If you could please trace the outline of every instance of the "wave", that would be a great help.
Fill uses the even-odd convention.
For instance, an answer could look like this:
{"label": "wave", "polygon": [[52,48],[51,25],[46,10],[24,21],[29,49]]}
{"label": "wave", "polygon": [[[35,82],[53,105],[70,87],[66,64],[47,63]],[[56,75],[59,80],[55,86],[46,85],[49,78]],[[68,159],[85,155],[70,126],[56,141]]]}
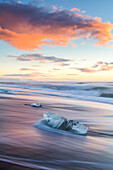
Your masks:
{"label": "wave", "polygon": [[0,93],[7,94],[17,94],[13,91],[8,89],[0,89]]}
{"label": "wave", "polygon": [[110,89],[110,87],[98,86],[97,87],[93,87],[92,90],[103,90]]}
{"label": "wave", "polygon": [[7,82],[9,83],[1,83],[0,85],[3,89],[0,92],[0,93],[13,94],[25,93],[36,94],[42,94],[56,96],[62,97],[75,98],[77,99],[91,101],[104,103],[113,104],[113,99],[112,101],[113,95],[113,82],[107,82],[109,83],[103,82],[105,83],[89,82],[40,82],[32,84],[33,83],[11,83]]}
{"label": "wave", "polygon": [[103,93],[99,96],[101,97],[112,98],[113,98],[113,93]]}

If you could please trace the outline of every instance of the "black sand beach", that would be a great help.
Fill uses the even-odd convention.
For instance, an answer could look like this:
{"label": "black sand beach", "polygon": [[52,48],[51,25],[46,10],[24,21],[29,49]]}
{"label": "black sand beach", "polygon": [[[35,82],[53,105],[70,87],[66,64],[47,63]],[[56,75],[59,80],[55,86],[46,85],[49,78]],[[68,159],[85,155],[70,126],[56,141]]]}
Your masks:
{"label": "black sand beach", "polygon": [[[79,100],[56,97],[44,95],[30,96],[18,96],[9,95],[9,97],[2,95],[0,99],[0,124],[1,132],[0,145],[1,143],[0,152],[0,157],[1,162],[0,167],[3,169],[73,169],[71,170],[78,169],[113,169],[113,161],[112,163],[113,155],[113,137],[112,128],[113,110],[111,105],[106,104],[102,104],[94,102],[88,102]],[[51,112],[56,113],[69,119],[73,119],[85,124],[89,126],[89,130],[87,135],[79,135],[73,134],[59,130],[52,129],[52,128],[48,130],[43,127],[35,127],[34,124],[43,118],[43,112]],[[42,104],[42,107],[38,108],[29,106],[24,104],[30,104],[34,102],[38,102]]]}
{"label": "black sand beach", "polygon": [[91,170],[113,170],[113,0],[22,0],[0,0],[0,170]]}
{"label": "black sand beach", "polygon": [[2,161],[0,163],[0,169],[5,170],[16,170],[14,169],[19,170],[31,170],[33,168],[29,168],[22,166],[16,165],[12,163],[9,163]]}

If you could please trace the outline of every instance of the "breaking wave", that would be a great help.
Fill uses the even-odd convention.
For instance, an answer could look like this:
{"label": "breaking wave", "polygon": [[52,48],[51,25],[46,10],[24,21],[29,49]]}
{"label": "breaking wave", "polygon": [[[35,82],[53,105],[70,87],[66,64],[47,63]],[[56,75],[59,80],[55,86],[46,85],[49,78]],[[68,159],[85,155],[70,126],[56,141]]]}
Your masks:
{"label": "breaking wave", "polygon": [[17,94],[13,91],[8,89],[0,89],[0,93],[7,94]]}
{"label": "breaking wave", "polygon": [[113,98],[113,93],[103,93],[99,96],[101,97],[112,98]]}
{"label": "breaking wave", "polygon": [[0,88],[0,93],[11,94],[30,93],[31,95],[34,94],[42,94],[55,96],[64,97],[69,97],[78,99],[83,100],[98,102],[104,103],[113,104],[113,82],[101,82],[103,83],[95,82],[48,82],[22,83],[9,83],[11,82],[5,83],[1,82],[0,84],[1,90]]}

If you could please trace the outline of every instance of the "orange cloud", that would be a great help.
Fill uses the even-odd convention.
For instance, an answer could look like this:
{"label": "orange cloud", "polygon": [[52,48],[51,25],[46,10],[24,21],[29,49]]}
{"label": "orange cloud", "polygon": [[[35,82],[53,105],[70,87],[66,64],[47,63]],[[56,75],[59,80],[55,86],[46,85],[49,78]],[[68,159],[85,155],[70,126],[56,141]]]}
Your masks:
{"label": "orange cloud", "polygon": [[55,6],[52,7],[54,8],[52,9],[57,10],[57,7]]}
{"label": "orange cloud", "polygon": [[72,8],[71,11],[74,12],[72,11],[76,11],[80,12],[80,9],[76,8]]}
{"label": "orange cloud", "polygon": [[40,65],[33,65],[33,67],[40,67]]}
{"label": "orange cloud", "polygon": [[82,42],[81,45],[85,45],[85,42]]}
{"label": "orange cloud", "polygon": [[83,13],[87,12],[84,10],[85,11],[80,11]]}
{"label": "orange cloud", "polygon": [[73,8],[69,11],[73,12],[76,11],[83,13],[87,12],[85,10],[81,11],[79,11],[81,10],[77,8]]}
{"label": "orange cloud", "polygon": [[70,41],[70,43],[73,48],[76,47],[77,47],[77,46],[74,41]]}
{"label": "orange cloud", "polygon": [[58,71],[62,70],[61,69],[53,68],[53,70]]}
{"label": "orange cloud", "polygon": [[[74,40],[78,38],[89,39],[95,39],[96,41],[96,45],[101,45],[108,46],[110,41],[113,41],[113,36],[111,32],[113,28],[113,24],[109,22],[102,23],[101,18],[97,17],[96,16],[93,20],[92,18],[88,16],[84,16],[81,14],[73,13],[74,9],[70,11],[66,10],[58,10],[53,13],[53,12],[49,11],[44,7],[40,7],[29,5],[25,5],[17,3],[11,4],[5,3],[1,3],[0,6],[0,39],[5,41],[18,49],[31,50],[38,48],[43,45],[47,45],[51,46],[53,45],[68,46],[70,43],[73,47],[73,43],[71,43],[71,40]],[[109,46],[112,47],[112,44]]]}
{"label": "orange cloud", "polygon": [[91,69],[86,67],[84,68],[77,68],[75,69],[82,71],[80,72],[92,73],[99,72],[97,70]]}

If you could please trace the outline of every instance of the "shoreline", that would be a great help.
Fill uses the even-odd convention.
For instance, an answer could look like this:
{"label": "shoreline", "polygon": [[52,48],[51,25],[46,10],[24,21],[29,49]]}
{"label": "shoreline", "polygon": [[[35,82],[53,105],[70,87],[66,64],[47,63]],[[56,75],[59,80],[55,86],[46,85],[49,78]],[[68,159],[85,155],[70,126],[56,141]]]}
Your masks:
{"label": "shoreline", "polygon": [[[77,84],[75,84],[75,88],[76,87],[74,90],[72,85],[72,88],[69,84],[69,87],[65,86],[65,83],[64,86],[64,92],[63,89],[63,84],[62,84],[58,86],[59,88],[57,89],[57,85],[56,87],[53,83],[51,88],[51,86],[45,88],[44,89],[42,84],[42,88],[38,85],[40,88],[37,88],[37,86],[31,84],[31,86],[29,87],[25,84],[22,86],[17,85],[19,86],[11,85],[7,86],[7,85],[2,87],[1,85],[1,89],[4,92],[6,91],[6,95],[9,94],[8,95],[10,94],[12,93],[14,95],[25,95],[37,97],[36,96],[42,95],[50,97],[61,97],[78,100],[85,101],[90,101],[98,103],[103,103],[111,105],[113,105],[112,94],[113,93],[109,92],[110,88],[108,83],[108,85],[104,84],[90,84],[92,82],[89,82],[89,84],[84,84],[83,86],[80,86],[79,89]],[[69,89],[73,89],[70,92],[68,91]],[[67,89],[68,89],[66,92],[65,90]],[[9,91],[9,93],[7,91],[8,89]],[[10,93],[10,89],[11,91],[11,93]],[[5,94],[5,93],[3,93],[1,94]],[[112,84],[111,87],[112,89]],[[82,89],[80,88],[82,87]],[[80,91],[82,90],[82,92]]]}
{"label": "shoreline", "polygon": [[62,96],[54,96],[53,94],[53,96],[46,94],[37,94],[33,95],[32,93],[32,95],[24,94],[20,95],[20,94],[15,95],[9,94],[0,94],[0,99],[7,99],[16,100],[14,99],[18,100],[22,100],[27,101],[36,102],[36,101],[40,103],[42,102],[46,103],[49,102],[49,104],[53,103],[54,100],[56,104],[57,99],[59,102],[59,98],[62,100],[60,100],[64,105],[65,101],[66,103],[69,102],[69,104],[73,104],[77,105],[90,107],[90,106],[92,107],[93,106],[94,108],[95,104],[97,108],[101,108],[101,109],[105,106],[107,106],[103,109],[108,109],[113,110],[112,104],[99,102],[97,101],[92,101],[80,99]]}
{"label": "shoreline", "polygon": [[[23,165],[18,164],[20,163],[16,163],[9,161],[4,161],[6,160],[2,161],[4,160],[0,160],[0,169],[5,170],[33,170],[36,168],[27,167]],[[36,169],[38,169],[37,167]]]}
{"label": "shoreline", "polygon": [[[0,128],[2,129],[0,142],[1,144],[1,155],[11,156],[17,158],[22,158],[39,161],[40,162],[36,164],[37,168],[45,165],[45,169],[49,168],[48,169],[62,166],[62,169],[66,169],[66,168],[74,170],[75,169],[75,165],[78,166],[78,170],[84,168],[88,168],[92,166],[102,165],[104,160],[107,166],[108,164],[112,165],[112,152],[111,148],[112,142],[112,136],[107,136],[97,135],[99,130],[102,134],[106,134],[100,130],[103,130],[103,124],[106,131],[106,123],[104,126],[104,122],[108,119],[106,114],[112,115],[113,111],[109,105],[92,102],[83,101],[74,99],[54,97],[41,95],[35,96],[25,96],[17,95],[19,96],[5,95],[1,95],[0,100],[1,120],[0,124]],[[69,119],[73,119],[78,121],[84,123],[88,124],[90,131],[94,129],[94,137],[89,134],[85,136],[75,135],[71,135],[60,133],[54,133],[54,128],[51,132],[34,127],[35,123],[43,118],[43,112],[52,112],[60,115]],[[38,108],[34,107],[25,105],[23,104],[31,104],[35,102],[39,103],[43,106]],[[2,161],[2,166],[4,169],[8,166],[13,168],[15,166],[10,163],[6,163]],[[75,163],[71,164],[67,161],[70,161],[75,159]],[[63,161],[62,165],[58,164],[59,159],[62,163]],[[53,163],[45,163],[45,161],[50,161]],[[104,149],[107,146],[106,155]],[[91,164],[96,162],[97,165]],[[107,158],[109,155],[110,159]],[[86,163],[89,162],[89,164]]]}

